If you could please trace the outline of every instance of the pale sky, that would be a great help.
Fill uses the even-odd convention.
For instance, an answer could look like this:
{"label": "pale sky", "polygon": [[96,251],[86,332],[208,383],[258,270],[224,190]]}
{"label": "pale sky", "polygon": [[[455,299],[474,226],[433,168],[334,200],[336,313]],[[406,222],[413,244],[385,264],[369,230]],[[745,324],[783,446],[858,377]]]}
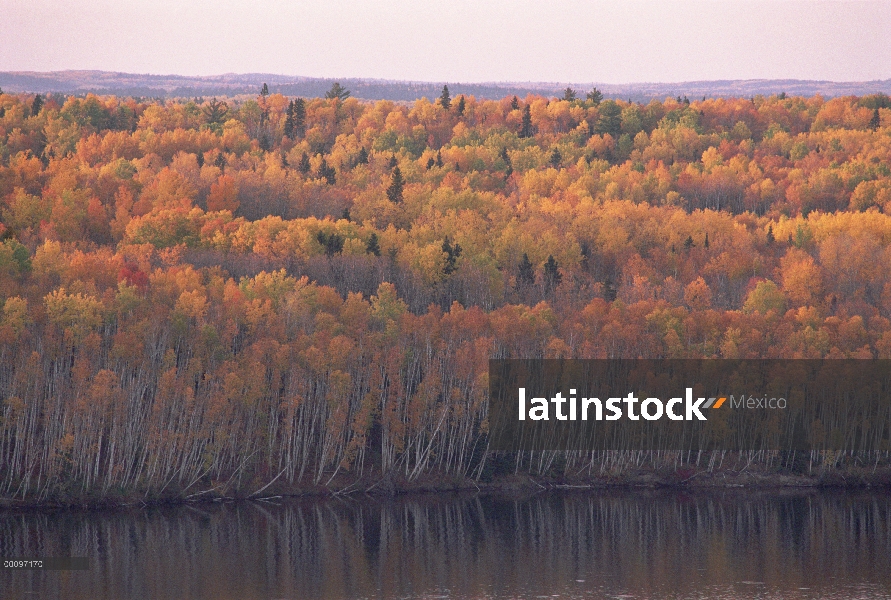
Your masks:
{"label": "pale sky", "polygon": [[753,0],[279,0],[0,0],[0,71],[91,69],[160,74],[207,75],[256,72],[319,77],[353,77],[452,82],[520,81],[630,83],[728,79],[785,78],[855,81],[891,78],[891,1]]}

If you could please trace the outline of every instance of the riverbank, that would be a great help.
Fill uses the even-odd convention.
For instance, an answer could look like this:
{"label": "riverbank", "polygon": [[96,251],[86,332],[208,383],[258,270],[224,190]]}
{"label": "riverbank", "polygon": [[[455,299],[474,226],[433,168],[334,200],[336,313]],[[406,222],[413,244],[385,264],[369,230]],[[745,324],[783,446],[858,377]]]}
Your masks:
{"label": "riverbank", "polygon": [[432,474],[411,480],[395,477],[379,478],[338,476],[326,485],[290,485],[286,483],[251,488],[231,489],[224,493],[213,484],[205,490],[169,490],[165,493],[110,493],[100,496],[93,494],[59,496],[42,499],[0,498],[0,509],[43,508],[73,508],[94,509],[136,506],[199,504],[224,501],[294,497],[339,497],[357,495],[387,496],[460,492],[487,494],[498,493],[527,493],[548,490],[596,490],[634,488],[694,490],[751,489],[891,489],[891,466],[834,469],[808,474],[771,471],[755,466],[739,470],[712,470],[678,469],[673,471],[645,469],[629,470],[619,474],[600,474],[596,476],[535,476],[527,474],[513,474],[494,477],[489,481],[438,477]]}

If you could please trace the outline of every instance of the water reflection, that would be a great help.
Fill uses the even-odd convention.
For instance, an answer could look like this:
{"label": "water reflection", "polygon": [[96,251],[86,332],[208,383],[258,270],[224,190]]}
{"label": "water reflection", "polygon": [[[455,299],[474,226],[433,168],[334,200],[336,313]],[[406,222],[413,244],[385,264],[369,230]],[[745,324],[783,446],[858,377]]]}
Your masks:
{"label": "water reflection", "polygon": [[694,493],[625,491],[615,492],[541,494],[530,497],[398,497],[390,500],[356,496],[336,499],[241,503],[93,512],[0,512],[0,556],[89,556],[91,570],[67,572],[0,572],[0,596],[7,598],[537,598],[891,598],[891,496],[886,493]]}

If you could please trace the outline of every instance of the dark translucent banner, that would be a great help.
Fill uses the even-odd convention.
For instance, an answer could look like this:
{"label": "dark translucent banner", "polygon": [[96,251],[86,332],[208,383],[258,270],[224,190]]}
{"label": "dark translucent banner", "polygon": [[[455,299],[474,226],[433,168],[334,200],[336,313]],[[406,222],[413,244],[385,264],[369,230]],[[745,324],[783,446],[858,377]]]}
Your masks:
{"label": "dark translucent banner", "polygon": [[596,450],[814,450],[862,452],[888,451],[891,428],[891,360],[615,360],[491,360],[489,366],[490,392],[489,416],[491,448],[498,451],[541,450],[591,451]]}

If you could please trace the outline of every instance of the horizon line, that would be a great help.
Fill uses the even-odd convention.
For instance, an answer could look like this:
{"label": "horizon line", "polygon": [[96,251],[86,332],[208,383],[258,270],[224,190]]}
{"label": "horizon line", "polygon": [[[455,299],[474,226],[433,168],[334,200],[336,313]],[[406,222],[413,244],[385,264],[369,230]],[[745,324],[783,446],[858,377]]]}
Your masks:
{"label": "horizon line", "polygon": [[863,84],[891,82],[891,78],[862,80],[804,79],[794,77],[778,78],[745,78],[695,79],[679,81],[640,81],[621,83],[602,81],[487,80],[479,81],[420,80],[408,79],[390,79],[377,77],[351,76],[324,76],[294,75],[266,72],[230,72],[200,75],[191,75],[176,73],[135,72],[97,69],[65,69],[46,71],[24,70],[2,70],[0,74],[17,75],[47,75],[71,73],[84,73],[193,79],[208,79],[237,76],[259,77],[265,76],[307,80],[340,81],[351,80],[373,82],[410,84],[481,85],[507,86],[514,85],[545,85],[549,86],[572,85],[638,86],[655,85],[674,85],[712,83],[763,82],[827,83],[834,84]]}

